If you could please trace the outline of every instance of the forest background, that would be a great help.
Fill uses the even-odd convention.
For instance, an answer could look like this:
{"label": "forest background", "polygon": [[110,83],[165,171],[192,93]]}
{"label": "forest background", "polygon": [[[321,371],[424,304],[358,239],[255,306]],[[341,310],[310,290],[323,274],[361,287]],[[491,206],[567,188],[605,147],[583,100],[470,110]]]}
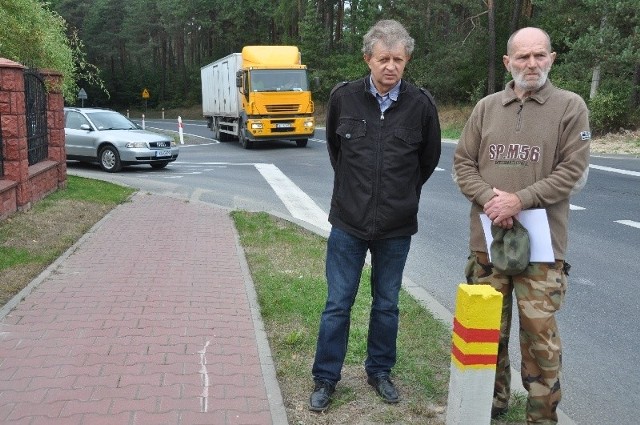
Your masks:
{"label": "forest background", "polygon": [[88,96],[84,106],[100,106],[118,109],[136,109],[143,105],[142,90],[146,88],[151,95],[145,107],[170,109],[191,108],[201,103],[200,68],[247,45],[291,44],[299,46],[311,80],[320,82],[314,88],[315,103],[322,103],[337,82],[361,77],[368,72],[361,51],[363,34],[379,19],[398,19],[416,40],[416,48],[404,78],[430,90],[440,105],[472,105],[483,96],[501,89],[510,78],[501,63],[508,37],[516,29],[526,26],[539,26],[549,33],[558,56],[551,73],[553,84],[579,93],[589,105],[593,130],[597,133],[638,127],[640,123],[640,11],[637,0],[367,0],[48,0],[0,0],[0,56],[34,67],[56,69],[64,74],[64,91],[67,105],[79,105],[78,90],[83,87]]}

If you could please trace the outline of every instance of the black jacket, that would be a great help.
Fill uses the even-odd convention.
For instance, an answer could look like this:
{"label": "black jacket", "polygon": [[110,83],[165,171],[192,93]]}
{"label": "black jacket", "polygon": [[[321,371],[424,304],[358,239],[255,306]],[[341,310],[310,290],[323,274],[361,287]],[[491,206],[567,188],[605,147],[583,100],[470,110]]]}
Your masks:
{"label": "black jacket", "polygon": [[434,100],[428,92],[402,81],[398,98],[382,115],[378,102],[369,90],[370,80],[368,76],[362,79],[337,85],[331,93],[328,106],[326,129],[329,155],[334,172],[334,186],[329,217],[331,224],[361,239],[370,240],[412,235],[417,232],[417,211],[422,187],[434,170],[439,160],[441,149],[440,125]]}

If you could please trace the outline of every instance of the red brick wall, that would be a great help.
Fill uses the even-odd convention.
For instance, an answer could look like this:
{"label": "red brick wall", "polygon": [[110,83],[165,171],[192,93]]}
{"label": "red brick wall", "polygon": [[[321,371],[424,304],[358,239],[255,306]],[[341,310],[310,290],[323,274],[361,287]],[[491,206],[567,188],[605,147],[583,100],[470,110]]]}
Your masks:
{"label": "red brick wall", "polygon": [[66,185],[66,157],[64,149],[64,104],[61,89],[62,75],[54,71],[41,71],[47,85],[48,155],[48,159],[32,166],[28,166],[23,65],[0,57],[0,130],[2,134],[4,176],[0,176],[0,220],[19,210],[28,210],[34,202],[40,200],[50,193]]}

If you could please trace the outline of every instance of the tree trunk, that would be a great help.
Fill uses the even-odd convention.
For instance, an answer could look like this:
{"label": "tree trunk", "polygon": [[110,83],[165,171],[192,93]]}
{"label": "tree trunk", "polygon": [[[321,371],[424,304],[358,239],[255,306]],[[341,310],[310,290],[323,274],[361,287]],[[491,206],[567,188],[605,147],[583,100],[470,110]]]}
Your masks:
{"label": "tree trunk", "polygon": [[510,31],[509,35],[513,34],[519,27],[519,21],[522,13],[523,1],[525,0],[514,0],[514,6],[513,10],[509,29]]}
{"label": "tree trunk", "polygon": [[592,73],[592,79],[590,93],[590,99],[593,99],[597,94],[599,86],[600,80],[600,73],[601,69],[600,65],[597,65],[593,68]]}
{"label": "tree trunk", "polygon": [[495,57],[496,55],[496,40],[495,17],[495,9],[494,0],[487,0],[488,14],[488,66],[487,89],[487,94],[491,94],[495,93],[496,75]]}
{"label": "tree trunk", "polygon": [[640,107],[640,63],[638,63],[635,68],[633,80],[633,85],[632,100],[633,106],[637,108]]}
{"label": "tree trunk", "polygon": [[[599,87],[600,82],[601,68],[600,63],[597,63],[592,70],[592,80],[590,94],[590,99],[593,99],[597,94]],[[602,34],[605,28],[607,20],[607,16],[601,17],[600,33]],[[602,35],[600,39],[600,44],[604,44],[603,43]]]}
{"label": "tree trunk", "polygon": [[338,0],[337,2],[336,15],[335,19],[336,23],[335,30],[335,40],[336,44],[339,44],[342,38],[342,31],[344,15],[344,0]]}

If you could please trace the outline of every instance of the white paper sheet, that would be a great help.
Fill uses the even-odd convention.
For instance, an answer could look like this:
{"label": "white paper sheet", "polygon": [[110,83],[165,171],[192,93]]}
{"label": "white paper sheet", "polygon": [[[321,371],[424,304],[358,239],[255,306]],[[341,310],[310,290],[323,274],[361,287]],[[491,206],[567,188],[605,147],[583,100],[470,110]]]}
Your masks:
{"label": "white paper sheet", "polygon": [[[550,229],[547,216],[545,209],[532,209],[521,211],[516,217],[520,222],[528,231],[530,240],[531,256],[530,262],[546,262],[548,263],[555,262],[551,239]],[[480,214],[481,220],[489,254],[489,260],[491,261],[490,252],[490,248],[493,237],[491,231],[491,221],[486,214]]]}

